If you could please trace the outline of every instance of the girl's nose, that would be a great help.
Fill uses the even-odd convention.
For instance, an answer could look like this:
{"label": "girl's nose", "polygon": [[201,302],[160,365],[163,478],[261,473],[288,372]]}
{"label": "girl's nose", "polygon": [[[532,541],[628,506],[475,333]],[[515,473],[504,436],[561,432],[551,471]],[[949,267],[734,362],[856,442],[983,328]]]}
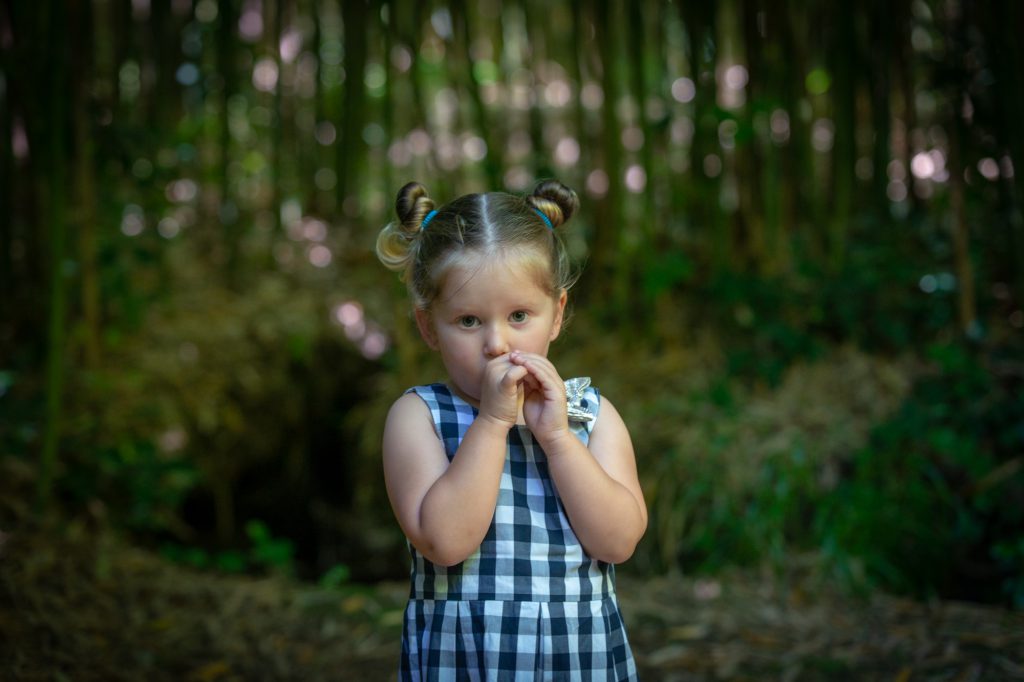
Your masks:
{"label": "girl's nose", "polygon": [[506,353],[510,350],[506,336],[501,329],[492,327],[488,332],[485,342],[484,352],[487,356],[492,358],[497,357]]}

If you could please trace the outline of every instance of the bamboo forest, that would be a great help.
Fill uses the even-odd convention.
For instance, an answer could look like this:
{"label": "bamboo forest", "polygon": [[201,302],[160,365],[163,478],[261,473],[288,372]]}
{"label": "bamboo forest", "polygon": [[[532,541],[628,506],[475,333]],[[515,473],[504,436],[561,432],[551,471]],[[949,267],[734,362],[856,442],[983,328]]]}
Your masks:
{"label": "bamboo forest", "polygon": [[501,191],[524,196],[551,177],[576,190],[580,209],[561,231],[580,277],[569,293],[569,319],[549,355],[562,378],[587,376],[614,402],[631,436],[649,520],[642,541],[617,571],[617,592],[640,677],[645,680],[1024,680],[1024,88],[1024,4],[1010,0],[632,0],[8,0],[0,7],[0,678],[14,680],[391,680],[397,676],[411,555],[385,489],[381,439],[389,407],[411,386],[446,380],[441,358],[421,339],[405,285],[375,254],[376,235],[396,216],[397,191],[410,181],[421,182],[439,206],[467,193]]}

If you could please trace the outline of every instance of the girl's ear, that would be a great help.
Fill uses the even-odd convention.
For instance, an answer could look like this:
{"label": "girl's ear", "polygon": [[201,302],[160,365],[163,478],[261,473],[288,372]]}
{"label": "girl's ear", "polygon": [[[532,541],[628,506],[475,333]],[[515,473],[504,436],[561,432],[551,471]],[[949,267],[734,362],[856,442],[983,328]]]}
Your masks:
{"label": "girl's ear", "polygon": [[418,329],[422,338],[429,348],[433,350],[438,350],[437,336],[432,323],[431,317],[429,312],[424,310],[416,309],[415,316]]}
{"label": "girl's ear", "polygon": [[567,302],[567,290],[561,288],[559,296],[556,302],[556,309],[549,341],[554,341],[559,336],[564,319],[564,313]]}

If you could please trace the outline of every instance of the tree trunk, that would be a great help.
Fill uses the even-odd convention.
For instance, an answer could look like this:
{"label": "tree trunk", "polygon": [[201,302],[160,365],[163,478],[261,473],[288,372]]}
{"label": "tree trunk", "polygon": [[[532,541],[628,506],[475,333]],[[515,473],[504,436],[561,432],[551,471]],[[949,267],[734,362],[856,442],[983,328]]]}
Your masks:
{"label": "tree trunk", "polygon": [[976,309],[973,268],[970,251],[970,232],[964,199],[963,128],[958,111],[954,111],[955,120],[950,132],[950,192],[952,215],[952,238],[954,250],[954,268],[957,279],[957,318],[961,332],[968,336],[975,332],[976,320]]}
{"label": "tree trunk", "polygon": [[856,61],[855,12],[852,3],[841,2],[833,5],[836,49],[832,52],[834,80],[831,87],[834,127],[832,190],[833,204],[829,223],[828,244],[828,264],[833,273],[842,269],[846,248],[846,238],[852,213],[855,178],[856,150],[856,124],[855,99],[857,66]]}
{"label": "tree trunk", "polygon": [[151,31],[147,45],[151,58],[154,76],[152,92],[147,93],[144,87],[140,99],[148,112],[148,119],[153,130],[158,131],[162,136],[171,131],[179,109],[176,93],[175,74],[178,64],[177,56],[180,51],[177,41],[178,34],[175,28],[176,21],[171,12],[170,0],[150,0],[150,17],[146,24],[146,29]]}
{"label": "tree trunk", "polygon": [[692,181],[691,212],[698,242],[709,249],[712,270],[718,272],[726,268],[731,257],[728,245],[729,237],[719,210],[720,175],[709,174],[704,160],[712,156],[723,158],[717,146],[716,85],[715,75],[716,57],[716,16],[715,5],[708,3],[685,2],[679,4],[687,41],[687,56],[696,89],[694,101],[694,129],[690,151],[690,169]]}
{"label": "tree trunk", "polygon": [[78,231],[78,257],[80,268],[81,288],[80,292],[83,321],[85,366],[96,369],[100,360],[100,344],[101,308],[98,259],[96,167],[94,153],[93,108],[88,89],[94,81],[91,3],[86,0],[74,0],[70,5],[74,25],[77,29],[72,36],[72,54],[78,55],[72,62],[73,75],[71,84],[74,102],[72,111],[74,130],[75,197],[77,206],[74,223]]}
{"label": "tree trunk", "polygon": [[[129,59],[138,58],[138,47],[135,43],[136,29],[132,14],[132,2],[116,2],[111,4],[112,8],[112,27],[111,36],[113,40],[113,57],[114,61],[111,74],[114,90],[113,96],[122,113],[126,110],[135,111],[135,107],[121,107],[121,82],[119,76],[120,69]],[[141,59],[137,60],[141,69]]]}
{"label": "tree trunk", "polygon": [[[554,175],[554,170],[551,164],[551,155],[547,153],[544,134],[545,124],[542,108],[542,90],[535,80],[533,87],[528,116],[528,124],[532,153],[532,170],[534,178],[550,177]],[[521,0],[520,4],[527,33],[527,42],[530,55],[526,65],[545,63],[548,59],[547,45],[552,41],[545,34],[545,24],[537,19],[536,14],[530,11],[529,2]]]}
{"label": "tree trunk", "polygon": [[744,65],[748,73],[748,80],[745,90],[745,101],[741,109],[737,111],[737,133],[735,137],[735,151],[739,202],[738,219],[741,239],[737,251],[744,256],[744,269],[763,274],[767,269],[766,264],[769,259],[765,246],[765,210],[763,197],[762,178],[763,160],[754,120],[755,110],[763,97],[764,75],[762,70],[764,62],[759,50],[763,42],[759,25],[759,8],[757,3],[748,2],[730,3],[742,38],[735,43],[742,46],[742,51],[737,49],[730,61]]}
{"label": "tree trunk", "polygon": [[783,64],[787,65],[787,73],[782,79],[780,85],[781,107],[788,117],[788,138],[782,145],[780,152],[780,163],[782,171],[780,206],[784,228],[779,247],[779,260],[789,260],[789,252],[802,241],[809,245],[814,243],[805,228],[807,210],[809,205],[805,198],[810,191],[810,155],[808,139],[808,129],[801,113],[807,64],[803,44],[798,41],[805,28],[800,19],[799,12],[791,0],[783,0],[779,10],[781,14],[779,36]]}
{"label": "tree trunk", "polygon": [[[0,73],[8,74],[4,96],[0,98],[0,176],[6,180],[0,183],[0,214],[6,217],[0,221],[0,357],[7,357],[10,350],[7,339],[11,339],[13,332],[15,309],[13,298],[15,280],[13,250],[16,220],[18,215],[15,205],[15,158],[13,149],[14,139],[14,109],[12,105],[12,90],[16,87],[12,81],[14,62],[13,45],[0,41]],[[5,5],[0,7],[0,27],[7,27],[13,31],[12,9]]]}
{"label": "tree trunk", "polygon": [[[626,4],[628,15],[626,23],[630,57],[629,61],[631,93],[637,108],[637,119],[635,123],[642,133],[644,141],[639,153],[640,161],[646,180],[646,185],[639,196],[641,209],[637,220],[641,234],[636,240],[627,240],[628,250],[642,254],[648,254],[654,241],[656,223],[654,219],[655,206],[654,201],[655,194],[652,185],[656,176],[654,171],[651,148],[656,134],[648,125],[645,110],[646,97],[650,91],[646,76],[647,72],[646,46],[650,43],[651,33],[647,30],[642,0],[636,0]],[[642,268],[643,263],[631,263]],[[629,241],[637,242],[630,246]]]}
{"label": "tree trunk", "polygon": [[60,0],[50,0],[43,8],[47,29],[47,94],[49,102],[45,114],[47,123],[45,143],[39,146],[45,151],[46,181],[45,203],[41,212],[45,216],[49,240],[48,338],[46,368],[46,411],[39,474],[37,481],[37,502],[41,510],[48,508],[52,495],[53,478],[62,429],[66,328],[66,293],[64,269],[67,222],[66,152],[67,72],[67,20],[65,3]]}
{"label": "tree trunk", "polygon": [[913,75],[914,50],[910,42],[912,29],[911,4],[908,0],[897,0],[893,6],[892,21],[896,28],[894,35],[894,72],[902,105],[902,118],[906,132],[899,156],[908,172],[908,198],[911,204],[911,212],[915,215],[923,215],[926,211],[926,204],[913,189],[914,179],[910,171],[912,159],[916,151],[913,146],[913,135],[918,126],[916,103],[916,90]]}
{"label": "tree trunk", "polygon": [[780,146],[774,142],[770,128],[772,115],[782,107],[781,93],[794,67],[784,59],[782,33],[786,30],[787,20],[784,7],[773,6],[770,12],[762,0],[747,4],[746,12],[755,14],[746,16],[748,53],[750,65],[750,98],[769,127],[768,131],[754,129],[754,144],[758,146],[762,160],[760,172],[764,249],[762,265],[765,274],[772,276],[786,272],[790,266],[789,243],[784,228],[783,198],[786,194],[784,167]]}
{"label": "tree trunk", "polygon": [[483,161],[483,165],[489,189],[499,189],[502,185],[502,170],[504,166],[502,144],[504,136],[498,128],[491,120],[484,104],[474,66],[474,61],[471,50],[473,38],[470,8],[464,0],[451,0],[453,27],[456,33],[453,43],[459,46],[464,60],[462,84],[469,96],[472,114],[476,129],[486,145],[487,153]]}
{"label": "tree trunk", "polygon": [[888,165],[891,159],[890,138],[891,94],[891,28],[889,12],[889,2],[885,0],[874,0],[871,5],[871,34],[874,39],[871,50],[872,120],[874,139],[872,159],[873,163],[873,199],[879,218],[885,221],[889,220],[888,177]]}
{"label": "tree trunk", "polygon": [[997,137],[1002,148],[1009,157],[1014,170],[1013,177],[1002,180],[1009,198],[1005,208],[1007,227],[989,248],[996,250],[995,260],[999,261],[997,272],[1011,284],[1017,306],[1024,304],[1024,202],[1024,132],[1021,128],[1021,122],[1024,118],[1024,93],[1017,84],[1020,75],[1024,70],[1024,47],[1020,37],[1024,22],[1024,7],[1016,0],[1000,0],[996,2],[979,4],[975,10],[984,13],[986,34],[993,49],[988,64],[994,73],[999,95],[994,99],[997,110]]}
{"label": "tree trunk", "polygon": [[[977,319],[974,278],[971,251],[970,231],[965,200],[965,185],[967,125],[964,116],[964,107],[969,94],[969,75],[965,72],[963,62],[957,57],[950,57],[956,60],[952,65],[952,72],[948,129],[949,141],[949,155],[950,195],[952,218],[953,265],[957,281],[957,319],[960,332],[969,337],[976,333]],[[968,44],[966,21],[959,6],[955,2],[947,5],[951,55],[961,55]]]}
{"label": "tree trunk", "polygon": [[[580,168],[592,168],[593,164],[590,152],[593,146],[586,121],[586,112],[583,104],[582,91],[585,81],[585,77],[581,55],[581,51],[585,50],[584,25],[588,6],[579,0],[570,0],[570,8],[572,19],[569,69],[576,88],[572,112],[575,135],[580,151],[578,164]],[[581,176],[581,181],[585,181],[585,173]],[[583,187],[578,188],[581,192]]]}
{"label": "tree trunk", "polygon": [[[381,105],[381,120],[384,133],[384,138],[389,145],[395,138],[394,112],[395,104],[395,76],[392,66],[391,56],[394,34],[396,3],[389,0],[383,0],[382,5],[383,10],[380,14],[379,23],[379,30],[383,43],[383,63],[385,71],[385,82]],[[395,197],[392,193],[396,191],[393,165],[386,161],[382,166],[382,185],[385,189],[385,195],[389,201]],[[391,203],[385,203],[385,213],[389,218],[393,209]],[[383,19],[386,13],[387,20]]]}
{"label": "tree trunk", "polygon": [[607,193],[599,201],[594,216],[595,229],[592,249],[593,263],[589,275],[599,299],[603,297],[612,301],[611,311],[614,317],[619,317],[626,309],[628,301],[626,262],[622,258],[621,242],[622,212],[621,171],[622,159],[619,124],[616,112],[616,102],[619,94],[618,81],[615,71],[619,58],[614,28],[613,5],[606,0],[598,0],[595,7],[596,44],[602,47],[601,79],[603,91],[603,101],[601,114],[602,162],[601,166],[607,175],[608,183]]}
{"label": "tree trunk", "polygon": [[[414,115],[413,120],[419,122],[427,132],[432,133],[424,88],[421,78],[421,69],[419,63],[419,46],[421,39],[420,33],[423,22],[423,15],[427,7],[422,3],[413,3],[412,8],[408,13],[411,18],[411,29],[406,33],[399,22],[404,13],[395,11],[394,24],[397,35],[402,36],[412,53],[412,66],[409,73],[409,84],[412,94]],[[431,158],[433,165],[434,176],[428,186],[435,196],[445,196],[448,192],[448,184],[445,180],[445,176],[439,172],[441,167],[438,152],[437,145],[431,145]]]}
{"label": "tree trunk", "polygon": [[299,146],[303,152],[300,156],[299,167],[299,176],[304,196],[303,205],[308,207],[311,213],[322,215],[326,212],[321,200],[321,194],[315,183],[315,175],[321,164],[321,146],[318,139],[317,128],[323,122],[327,120],[324,109],[321,60],[320,56],[323,39],[319,0],[309,0],[309,12],[313,27],[311,49],[315,56],[312,75],[314,84],[313,105],[313,117],[314,133],[312,141],[307,137],[305,143]]}
{"label": "tree trunk", "polygon": [[366,95],[364,79],[368,48],[367,36],[369,15],[369,8],[366,0],[340,0],[343,27],[345,79],[342,91],[335,163],[337,178],[336,192],[339,207],[343,208],[351,190],[350,184],[365,155],[362,133],[365,120],[365,107]]}
{"label": "tree trunk", "polygon": [[[282,171],[282,153],[285,118],[283,113],[282,94],[285,66],[280,49],[284,18],[284,0],[273,0],[273,27],[270,33],[271,37],[270,47],[277,70],[278,76],[273,95],[273,115],[271,127],[271,206],[275,236],[281,234],[282,228],[281,208],[282,204],[282,186],[285,181],[285,175]],[[273,259],[268,256],[268,261]]]}
{"label": "tree trunk", "polygon": [[210,232],[203,236],[211,243],[205,245],[215,253],[225,253],[226,264],[224,269],[225,281],[229,287],[235,288],[239,268],[240,242],[240,222],[231,206],[232,202],[230,168],[232,156],[232,145],[230,127],[230,100],[237,88],[234,60],[238,17],[232,0],[218,0],[218,25],[216,35],[217,66],[221,81],[219,144],[219,159],[217,177],[219,195],[216,202],[217,214],[210,218],[218,226],[221,239],[212,239]]}

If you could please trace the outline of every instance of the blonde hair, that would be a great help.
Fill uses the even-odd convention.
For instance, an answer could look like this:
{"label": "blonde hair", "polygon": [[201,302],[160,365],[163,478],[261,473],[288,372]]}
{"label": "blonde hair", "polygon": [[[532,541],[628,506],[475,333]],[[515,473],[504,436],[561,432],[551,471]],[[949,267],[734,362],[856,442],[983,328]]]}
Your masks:
{"label": "blonde hair", "polygon": [[579,201],[575,192],[558,181],[547,180],[538,184],[532,194],[524,197],[501,192],[464,195],[436,209],[424,186],[416,182],[407,183],[398,193],[395,204],[397,219],[384,227],[378,235],[376,250],[378,257],[385,266],[400,273],[415,308],[428,311],[439,292],[448,267],[469,253],[500,256],[511,252],[535,259],[552,296],[570,288],[576,279],[565,244],[558,230],[578,211]]}

